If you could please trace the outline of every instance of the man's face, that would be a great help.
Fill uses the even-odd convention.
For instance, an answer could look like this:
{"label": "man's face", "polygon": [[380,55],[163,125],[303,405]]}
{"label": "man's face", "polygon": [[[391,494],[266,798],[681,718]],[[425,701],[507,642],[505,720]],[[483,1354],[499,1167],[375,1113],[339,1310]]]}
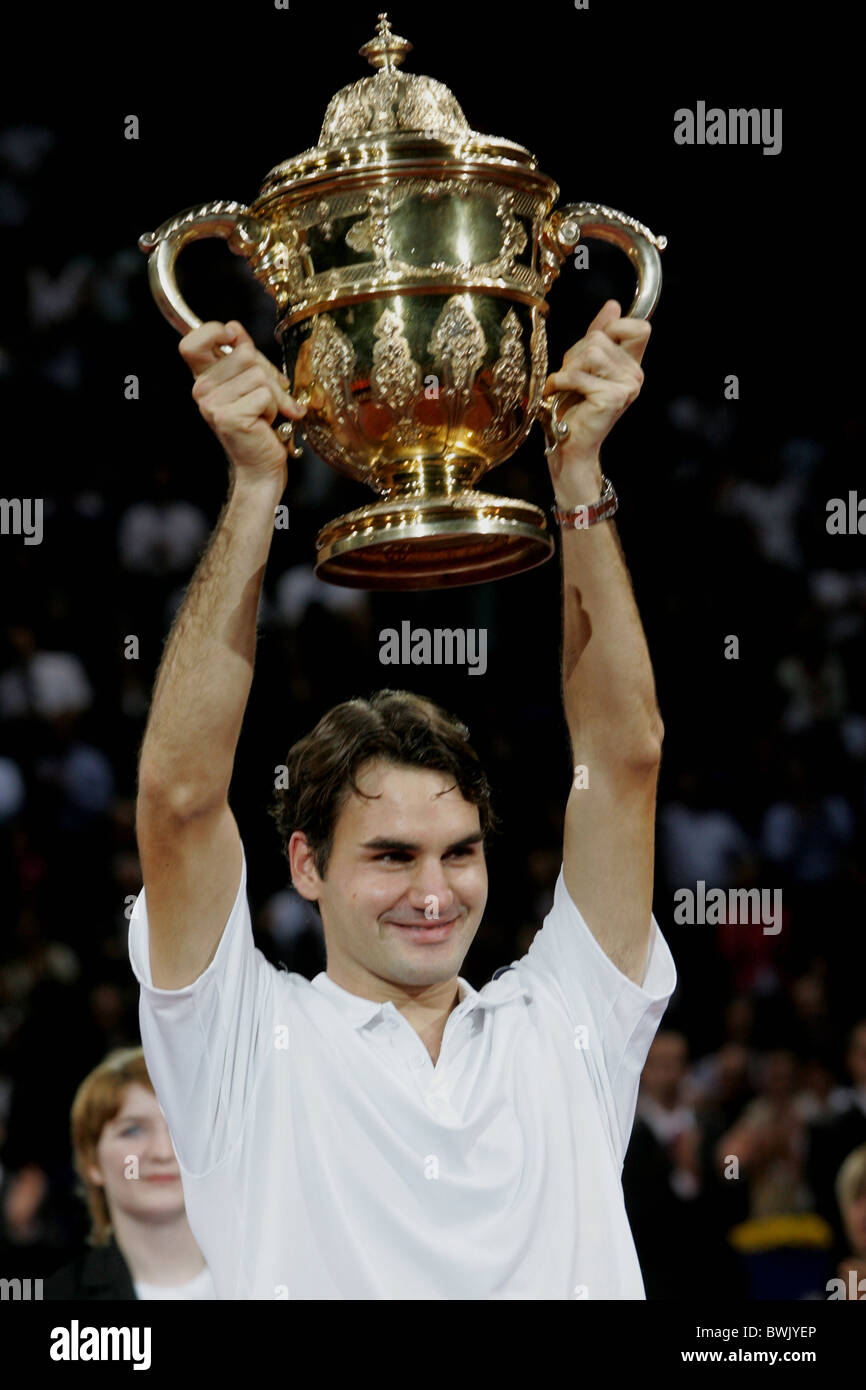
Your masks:
{"label": "man's face", "polygon": [[488,885],[478,809],[464,799],[458,787],[443,773],[370,761],[355,776],[364,798],[351,792],[338,816],[325,880],[317,875],[304,836],[297,831],[290,842],[293,881],[304,896],[318,901],[326,939],[329,974],[342,984],[364,992],[376,980],[416,991],[455,979],[480,923],[486,903]]}

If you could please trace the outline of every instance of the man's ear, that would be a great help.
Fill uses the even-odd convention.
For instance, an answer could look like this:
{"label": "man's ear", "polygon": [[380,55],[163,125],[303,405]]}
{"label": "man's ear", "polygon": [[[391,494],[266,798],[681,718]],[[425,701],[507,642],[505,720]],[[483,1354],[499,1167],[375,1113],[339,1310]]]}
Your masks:
{"label": "man's ear", "polygon": [[310,901],[316,901],[320,895],[321,879],[315,867],[313,852],[303,831],[294,831],[287,846],[287,853],[293,885],[300,895]]}

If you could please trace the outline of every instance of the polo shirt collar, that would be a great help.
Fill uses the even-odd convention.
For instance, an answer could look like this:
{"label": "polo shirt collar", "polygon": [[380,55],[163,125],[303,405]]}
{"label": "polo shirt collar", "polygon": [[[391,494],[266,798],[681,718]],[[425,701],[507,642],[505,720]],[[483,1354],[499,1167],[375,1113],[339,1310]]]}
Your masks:
{"label": "polo shirt collar", "polygon": [[[396,1010],[391,1001],[378,1002],[369,1000],[354,994],[337,985],[326,972],[322,971],[314,977],[311,983],[319,992],[332,999],[354,1026],[361,1029],[384,1010]],[[485,998],[464,979],[458,976],[458,1007],[470,1000],[465,1013],[476,1007],[493,1007],[526,991],[521,987],[516,971],[508,971],[494,998]]]}

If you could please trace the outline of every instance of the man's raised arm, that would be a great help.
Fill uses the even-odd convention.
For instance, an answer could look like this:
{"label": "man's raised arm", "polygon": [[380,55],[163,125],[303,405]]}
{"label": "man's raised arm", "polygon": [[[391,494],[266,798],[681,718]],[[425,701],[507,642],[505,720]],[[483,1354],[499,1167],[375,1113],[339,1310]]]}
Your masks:
{"label": "man's raised arm", "polygon": [[[202,415],[222,443],[230,465],[230,494],[167,640],[160,665],[139,760],[136,832],[146,894],[152,981],[157,988],[178,989],[195,981],[213,958],[239,887],[242,843],[227,799],[234,757],[252,681],[258,609],[264,571],[274,532],[274,513],[285,487],[287,450],[271,427],[279,412],[295,420],[305,412],[288,393],[286,378],[261,354],[240,325],[209,322],[183,337],[178,349],[196,377],[192,392]],[[221,353],[219,344],[234,344],[231,354]]]}
{"label": "man's raised arm", "polygon": [[[562,870],[568,892],[604,951],[623,973],[640,985],[644,978],[651,925],[656,791],[663,733],[651,663],[628,572],[612,520],[562,531],[563,597],[563,700],[576,770],[566,809]],[[640,390],[644,375],[639,365],[651,331],[647,320],[621,318],[617,301],[607,301],[584,337],[566,353],[561,371],[548,377],[547,389],[575,389],[585,398],[565,415],[570,435],[548,458],[557,505],[564,511],[596,503],[602,493],[600,443]]]}

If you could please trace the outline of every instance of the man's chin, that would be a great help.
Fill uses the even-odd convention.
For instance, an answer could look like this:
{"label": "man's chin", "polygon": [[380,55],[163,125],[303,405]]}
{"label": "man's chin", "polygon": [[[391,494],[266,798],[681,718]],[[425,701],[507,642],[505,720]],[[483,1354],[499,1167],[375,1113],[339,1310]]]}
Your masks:
{"label": "man's chin", "polygon": [[390,979],[396,984],[407,986],[430,986],[443,983],[456,977],[462,964],[462,958],[452,950],[445,952],[440,950],[435,953],[431,950],[418,949],[414,952],[410,947],[398,955],[394,953],[389,954],[387,967]]}

